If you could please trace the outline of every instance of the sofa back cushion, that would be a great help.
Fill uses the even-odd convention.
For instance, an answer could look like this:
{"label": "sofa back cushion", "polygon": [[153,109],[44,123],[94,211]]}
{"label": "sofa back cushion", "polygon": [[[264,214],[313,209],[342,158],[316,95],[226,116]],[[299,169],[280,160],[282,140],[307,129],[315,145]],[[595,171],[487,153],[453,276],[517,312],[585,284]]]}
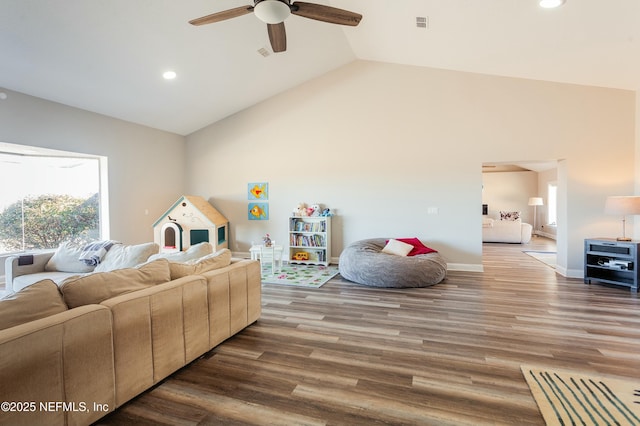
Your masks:
{"label": "sofa back cushion", "polygon": [[57,272],[85,273],[93,271],[94,266],[87,264],[80,260],[80,256],[83,251],[82,247],[75,246],[69,242],[63,242],[48,261],[45,266],[45,271],[50,272]]}
{"label": "sofa back cushion", "polygon": [[158,253],[159,249],[159,245],[155,243],[145,243],[137,245],[133,245],[115,244],[109,249],[103,259],[94,269],[95,272],[104,272],[116,270],[116,269],[131,268],[141,264],[147,261],[151,255]]}
{"label": "sofa back cushion", "polygon": [[160,259],[141,265],[139,267],[120,269],[108,272],[97,272],[87,275],[69,278],[62,283],[60,287],[64,300],[69,308],[90,304],[98,304],[103,301],[122,294],[127,293],[170,281],[170,275],[169,262],[165,259]]}
{"label": "sofa back cushion", "polygon": [[212,253],[213,251],[213,247],[211,243],[207,242],[202,242],[191,246],[185,251],[173,252],[169,253],[165,252],[154,254],[147,260],[152,261],[161,258],[165,258],[172,262],[177,262],[181,263],[201,258]]}
{"label": "sofa back cushion", "polygon": [[50,316],[68,310],[67,306],[63,300],[57,285],[51,280],[46,279],[28,286],[16,293],[6,296],[0,300],[0,330],[4,329]]}
{"label": "sofa back cushion", "polygon": [[171,280],[190,275],[197,275],[216,269],[222,268],[228,266],[231,262],[231,251],[225,248],[201,258],[192,260],[182,263],[174,262],[170,262],[170,266]]}

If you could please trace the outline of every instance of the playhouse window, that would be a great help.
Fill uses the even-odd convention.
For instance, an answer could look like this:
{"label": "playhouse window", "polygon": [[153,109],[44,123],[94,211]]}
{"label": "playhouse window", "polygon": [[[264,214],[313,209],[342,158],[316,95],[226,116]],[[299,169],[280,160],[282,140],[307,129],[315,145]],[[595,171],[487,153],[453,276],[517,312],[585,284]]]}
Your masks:
{"label": "playhouse window", "polygon": [[217,234],[218,232],[218,245],[222,244],[226,242],[226,226],[220,226],[222,227],[218,227]]}
{"label": "playhouse window", "polygon": [[209,242],[209,233],[207,229],[203,229],[205,230],[190,230],[190,244],[193,245],[204,242]]}

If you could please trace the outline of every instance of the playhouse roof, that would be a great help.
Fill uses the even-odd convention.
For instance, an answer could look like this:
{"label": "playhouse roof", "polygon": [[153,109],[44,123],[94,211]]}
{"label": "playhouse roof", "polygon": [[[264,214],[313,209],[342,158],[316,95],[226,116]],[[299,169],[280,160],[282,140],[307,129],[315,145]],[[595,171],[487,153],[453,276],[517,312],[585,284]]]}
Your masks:
{"label": "playhouse roof", "polygon": [[203,198],[199,196],[183,195],[165,212],[160,217],[153,225],[154,228],[178,206],[183,202],[186,202],[190,204],[204,215],[213,225],[218,226],[228,223],[228,219],[224,216],[207,201]]}

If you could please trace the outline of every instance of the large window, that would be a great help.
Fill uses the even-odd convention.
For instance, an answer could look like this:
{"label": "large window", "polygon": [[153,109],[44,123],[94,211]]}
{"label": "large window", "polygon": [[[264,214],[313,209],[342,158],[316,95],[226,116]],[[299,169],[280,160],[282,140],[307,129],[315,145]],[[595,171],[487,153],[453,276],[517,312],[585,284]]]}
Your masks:
{"label": "large window", "polygon": [[[29,148],[9,150],[0,149],[0,253],[39,249],[54,249],[63,241],[81,243],[101,238],[101,203],[100,190],[101,162],[99,157],[77,156]],[[6,148],[9,144],[2,144],[1,148]]]}

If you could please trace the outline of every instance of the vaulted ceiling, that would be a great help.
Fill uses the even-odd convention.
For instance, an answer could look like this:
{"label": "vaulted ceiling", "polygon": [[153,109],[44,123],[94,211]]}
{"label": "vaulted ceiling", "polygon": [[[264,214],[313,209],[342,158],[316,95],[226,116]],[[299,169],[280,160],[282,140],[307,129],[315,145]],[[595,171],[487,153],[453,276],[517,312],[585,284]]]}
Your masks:
{"label": "vaulted ceiling", "polygon": [[[569,0],[557,10],[541,9],[536,0],[319,0],[314,2],[357,12],[364,16],[358,27],[344,27],[294,16],[286,19],[287,52],[272,53],[265,24],[251,14],[198,28],[187,23],[191,19],[227,9],[251,4],[251,0],[0,0],[0,89],[12,90],[175,133],[185,135],[286,90],[358,59],[630,90],[640,89],[640,2],[636,0]],[[177,78],[168,82],[161,77],[165,70],[175,70]],[[426,18],[427,28],[416,27],[416,17]]]}

